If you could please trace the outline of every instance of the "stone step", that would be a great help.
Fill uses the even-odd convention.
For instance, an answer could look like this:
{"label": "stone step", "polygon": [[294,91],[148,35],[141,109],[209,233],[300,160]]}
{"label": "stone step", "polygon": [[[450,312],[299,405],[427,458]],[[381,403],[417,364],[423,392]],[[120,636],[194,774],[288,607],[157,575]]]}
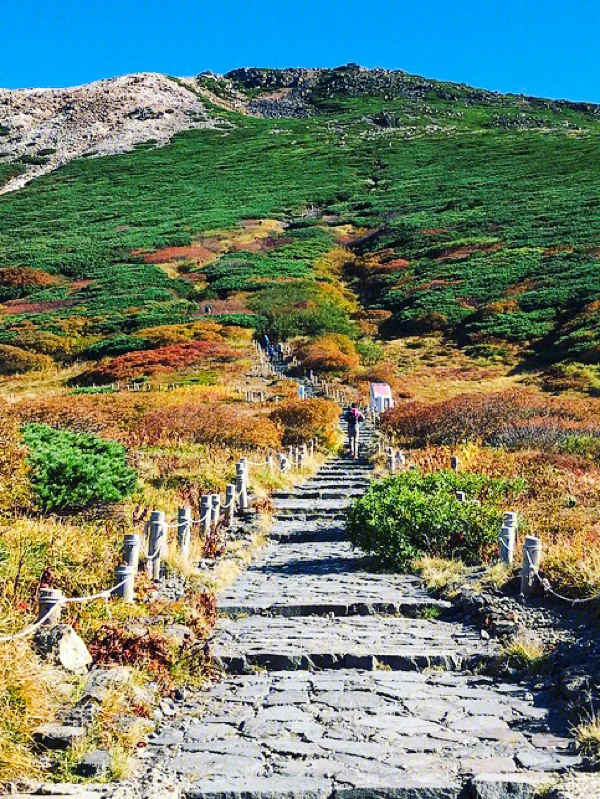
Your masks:
{"label": "stone step", "polygon": [[344,520],[346,516],[345,508],[340,508],[339,505],[334,509],[328,510],[324,509],[318,510],[300,510],[281,508],[277,509],[277,517],[284,520],[307,521],[315,521],[321,519],[326,519],[333,522]]}
{"label": "stone step", "polygon": [[[290,542],[285,544],[270,544],[235,584],[219,595],[218,604],[221,611],[234,615],[251,612],[278,615],[306,615],[311,606],[316,614],[323,615],[323,611],[337,615],[364,615],[370,613],[403,614],[409,616],[418,616],[435,608],[438,613],[445,613],[451,607],[448,602],[432,598],[422,587],[420,580],[412,575],[399,575],[369,572],[366,568],[367,561],[359,550],[355,550],[348,541],[329,541],[299,542],[290,527]],[[332,535],[334,531],[325,527],[322,531],[324,535]]]}
{"label": "stone step", "polygon": [[308,511],[313,513],[318,512],[329,517],[330,512],[340,511],[341,507],[340,499],[338,497],[331,499],[332,498],[315,499],[298,497],[296,494],[289,497],[275,500],[274,504],[277,516],[285,512],[290,513],[304,513]]}
{"label": "stone step", "polygon": [[[255,799],[312,799],[317,797],[355,799],[450,799],[533,796],[515,789],[532,775],[522,773],[521,763],[542,758],[550,770],[543,775],[547,784],[552,782],[552,771],[563,771],[578,763],[578,757],[569,753],[569,737],[540,735],[547,726],[548,710],[543,704],[535,705],[524,687],[480,677],[466,677],[460,674],[347,670],[335,673],[277,672],[230,677],[213,687],[201,721],[191,714],[175,722],[168,722],[151,737],[144,755],[154,767],[175,775],[188,785],[184,795],[204,799],[211,797]],[[493,787],[497,792],[477,793],[472,788],[477,785]],[[539,785],[543,783],[533,775],[528,782]],[[496,790],[506,784],[506,793]]]}
{"label": "stone step", "polygon": [[480,635],[461,624],[423,619],[410,619],[399,617],[360,616],[349,618],[314,617],[254,616],[232,619],[220,618],[213,654],[229,673],[246,673],[255,666],[272,670],[375,669],[383,666],[392,670],[405,671],[438,668],[451,671],[488,664],[498,651],[494,643],[482,641]]}
{"label": "stone step", "polygon": [[367,602],[360,600],[345,603],[332,600],[328,602],[313,602],[289,604],[268,604],[262,605],[256,602],[249,604],[219,605],[218,610],[221,615],[234,618],[244,615],[261,615],[271,617],[333,616],[337,617],[360,616],[402,616],[408,618],[418,618],[433,612],[441,618],[452,609],[451,603],[440,600],[425,598],[408,598],[398,602]]}
{"label": "stone step", "polygon": [[271,498],[278,500],[289,500],[296,499],[300,500],[315,499],[343,499],[351,497],[362,496],[364,493],[364,487],[357,487],[352,485],[341,487],[333,485],[327,488],[319,487],[314,488],[307,485],[307,488],[301,487],[294,491],[281,491],[272,493]]}

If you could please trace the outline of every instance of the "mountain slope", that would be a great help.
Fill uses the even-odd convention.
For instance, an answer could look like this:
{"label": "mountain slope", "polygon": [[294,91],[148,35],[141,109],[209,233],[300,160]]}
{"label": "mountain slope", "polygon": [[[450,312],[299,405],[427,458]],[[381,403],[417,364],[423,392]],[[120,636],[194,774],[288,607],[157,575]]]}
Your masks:
{"label": "mountain slope", "polygon": [[184,85],[159,74],[144,73],[100,81],[71,89],[0,90],[0,164],[13,163],[12,171],[17,173],[0,190],[6,192],[19,188],[34,177],[47,173],[68,161],[83,155],[105,155],[131,150],[135,145],[148,141],[163,144],[177,132],[192,128],[209,127],[214,124],[204,102]]}
{"label": "mountain slope", "polygon": [[[210,100],[228,110],[207,106],[200,130],[184,132],[166,146],[101,158],[76,160],[0,201],[0,268],[34,268],[54,277],[53,286],[10,286],[0,294],[9,301],[0,320],[0,339],[15,344],[25,324],[61,331],[65,320],[85,317],[88,336],[147,327],[150,319],[180,322],[199,313],[199,303],[218,297],[236,307],[248,307],[235,293],[247,287],[257,308],[270,281],[304,279],[323,254],[323,240],[345,245],[342,271],[384,336],[441,333],[478,357],[502,355],[507,349],[546,364],[567,359],[597,365],[600,359],[600,222],[598,148],[600,125],[597,106],[507,96],[423,79],[401,73],[348,67],[335,70],[238,70],[222,78],[206,74],[186,81],[189,90],[163,79],[182,93],[183,113]],[[226,243],[210,255],[215,264],[207,268],[192,256],[205,231],[230,231],[247,219],[276,218],[296,231],[291,242],[273,240],[274,252],[228,252]],[[177,247],[179,255],[161,266],[161,250]]]}

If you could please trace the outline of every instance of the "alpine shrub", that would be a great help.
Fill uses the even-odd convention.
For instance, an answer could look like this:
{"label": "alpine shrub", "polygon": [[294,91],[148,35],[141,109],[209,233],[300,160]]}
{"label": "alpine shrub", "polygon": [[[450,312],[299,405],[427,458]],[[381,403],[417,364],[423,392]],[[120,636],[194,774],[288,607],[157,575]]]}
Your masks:
{"label": "alpine shrub", "polygon": [[97,503],[115,503],[129,495],[137,485],[136,472],[128,465],[126,449],[120,444],[102,439],[92,434],[71,432],[66,430],[57,430],[42,424],[31,424],[24,427],[23,434],[24,441],[29,450],[28,460],[32,471],[32,487],[40,508],[45,511],[81,510]]}
{"label": "alpine shrub", "polygon": [[[425,554],[447,558],[460,559],[471,566],[487,559],[495,548],[502,515],[500,502],[507,494],[519,492],[524,487],[522,481],[490,478],[482,475],[466,473],[458,474],[447,470],[425,475],[414,469],[371,485],[366,493],[350,507],[348,519],[348,529],[352,543],[378,558],[382,563],[401,569],[406,568],[412,560]],[[482,504],[458,501],[455,491],[464,491],[469,499],[480,499]]]}

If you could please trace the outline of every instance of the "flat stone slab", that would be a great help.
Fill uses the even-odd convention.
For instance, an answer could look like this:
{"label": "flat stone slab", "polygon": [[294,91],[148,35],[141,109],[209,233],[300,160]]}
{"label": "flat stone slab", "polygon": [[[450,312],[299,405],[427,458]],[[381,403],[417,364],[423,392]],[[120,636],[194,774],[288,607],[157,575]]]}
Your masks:
{"label": "flat stone slab", "polygon": [[[466,677],[459,674],[346,670],[334,673],[275,672],[228,678],[213,688],[208,699],[204,719],[184,718],[163,726],[158,734],[167,740],[175,729],[183,735],[175,757],[171,748],[153,745],[153,764],[170,769],[193,784],[186,795],[199,797],[253,795],[264,796],[302,796],[301,790],[315,791],[315,796],[363,796],[450,797],[457,799],[463,786],[479,775],[482,785],[494,784],[483,763],[504,769],[503,780],[518,782],[516,755],[525,748],[536,751],[530,740],[540,729],[539,711],[546,709],[534,706],[524,688],[496,684],[488,677]],[[486,718],[489,727],[502,727],[517,735],[519,743],[456,730],[474,718]],[[369,789],[376,793],[357,793]]]}
{"label": "flat stone slab", "polygon": [[483,642],[479,634],[466,628],[462,624],[388,616],[366,616],[345,618],[317,617],[281,617],[267,618],[255,615],[247,618],[221,619],[213,654],[229,668],[239,671],[240,663],[276,669],[313,668],[376,668],[379,663],[395,669],[423,669],[435,666],[450,669],[459,668],[463,662],[475,657],[479,659],[491,658],[497,651],[493,642]]}
{"label": "flat stone slab", "polygon": [[450,603],[432,598],[423,590],[419,579],[413,576],[369,572],[364,565],[364,556],[348,542],[317,541],[268,546],[236,583],[219,596],[218,603],[221,612],[230,615],[262,613],[291,616],[335,614],[340,616],[363,615],[371,613],[417,615],[427,608],[435,608],[440,614],[450,608]]}

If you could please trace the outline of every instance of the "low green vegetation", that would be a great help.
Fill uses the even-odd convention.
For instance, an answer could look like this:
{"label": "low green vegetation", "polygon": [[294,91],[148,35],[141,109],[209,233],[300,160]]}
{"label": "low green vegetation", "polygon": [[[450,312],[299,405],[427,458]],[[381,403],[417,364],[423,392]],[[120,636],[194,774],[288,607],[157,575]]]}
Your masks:
{"label": "low green vegetation", "polygon": [[[348,528],[352,544],[376,556],[381,563],[405,570],[412,561],[425,555],[460,560],[469,566],[487,559],[495,551],[502,515],[500,504],[507,495],[520,492],[524,486],[521,480],[499,479],[468,473],[457,473],[446,470],[423,475],[419,470],[411,470],[372,485],[362,498],[355,502],[349,511]],[[457,491],[465,492],[468,501],[458,501]]]}
{"label": "low green vegetation", "polygon": [[94,504],[116,502],[131,494],[137,483],[136,472],[128,465],[125,447],[115,442],[107,441],[88,433],[78,433],[66,430],[57,430],[42,424],[31,424],[24,427],[24,441],[29,450],[29,461],[32,471],[32,485],[37,502],[44,511],[61,511],[82,509]]}

